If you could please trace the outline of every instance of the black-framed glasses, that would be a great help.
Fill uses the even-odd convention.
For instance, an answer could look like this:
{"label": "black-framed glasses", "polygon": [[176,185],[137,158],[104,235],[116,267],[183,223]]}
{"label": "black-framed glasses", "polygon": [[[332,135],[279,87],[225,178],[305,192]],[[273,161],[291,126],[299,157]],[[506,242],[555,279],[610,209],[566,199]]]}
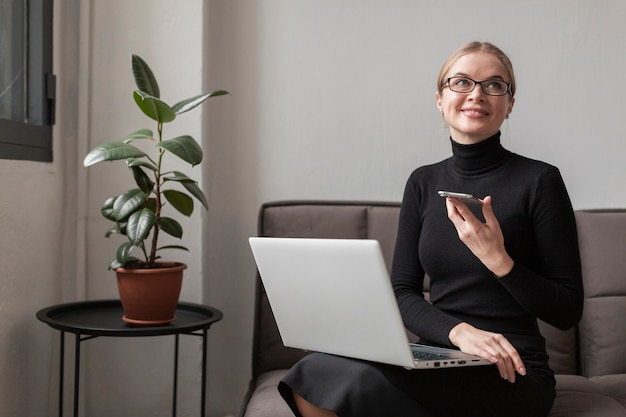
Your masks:
{"label": "black-framed glasses", "polygon": [[442,89],[447,85],[450,90],[459,93],[469,93],[473,91],[476,85],[480,85],[482,92],[487,95],[496,96],[502,96],[509,92],[511,85],[503,80],[497,79],[492,79],[481,81],[477,81],[467,77],[450,77],[445,82]]}

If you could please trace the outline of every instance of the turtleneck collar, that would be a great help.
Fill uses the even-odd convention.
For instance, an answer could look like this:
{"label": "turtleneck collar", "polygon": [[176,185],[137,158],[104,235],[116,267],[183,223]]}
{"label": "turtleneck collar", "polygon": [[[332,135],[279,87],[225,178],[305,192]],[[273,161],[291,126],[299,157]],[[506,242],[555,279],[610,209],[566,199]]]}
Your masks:
{"label": "turtleneck collar", "polygon": [[476,176],[484,174],[494,170],[501,166],[511,153],[502,147],[500,141],[500,134],[499,130],[496,134],[487,139],[475,144],[466,145],[458,143],[451,139],[452,151],[451,166],[454,172],[466,176]]}

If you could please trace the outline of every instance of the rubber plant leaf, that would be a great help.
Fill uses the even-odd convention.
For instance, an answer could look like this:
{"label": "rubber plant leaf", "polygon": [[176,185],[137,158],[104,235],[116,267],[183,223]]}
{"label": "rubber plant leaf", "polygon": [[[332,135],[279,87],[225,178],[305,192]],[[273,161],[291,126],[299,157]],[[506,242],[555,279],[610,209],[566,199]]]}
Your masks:
{"label": "rubber plant leaf", "polygon": [[131,253],[135,246],[132,243],[128,242],[123,242],[118,248],[116,254],[116,258],[118,262],[122,263],[122,264],[126,262],[130,256]]}
{"label": "rubber plant leaf", "polygon": [[131,58],[131,67],[135,82],[138,89],[145,92],[154,97],[160,98],[160,90],[156,79],[152,71],[146,62],[139,56],[133,54]]}
{"label": "rubber plant leaf", "polygon": [[158,98],[136,89],[133,94],[135,102],[145,115],[159,123],[167,123],[172,121],[176,118],[176,114],[170,106]]}
{"label": "rubber plant leaf", "polygon": [[153,137],[153,132],[149,129],[141,129],[137,131],[130,134],[126,136],[123,140],[124,143],[128,143],[132,141],[132,140],[141,139],[147,139],[151,140],[155,137]]}
{"label": "rubber plant leaf", "polygon": [[141,189],[135,188],[128,191],[116,198],[113,206],[113,210],[117,221],[124,221],[129,218],[129,216],[137,211],[144,206],[146,195]]}
{"label": "rubber plant leaf", "polygon": [[117,197],[109,197],[104,203],[101,208],[101,213],[106,219],[117,222],[117,218],[116,213],[114,209],[114,203]]}
{"label": "rubber plant leaf", "polygon": [[187,99],[175,104],[172,108],[177,115],[184,113],[191,110],[201,104],[207,99],[211,97],[215,97],[230,94],[226,91],[222,90],[217,90],[207,93],[203,94]]}
{"label": "rubber plant leaf", "polygon": [[155,146],[167,150],[193,166],[197,165],[202,161],[203,153],[202,149],[196,141],[189,134],[171,139],[162,141]]}
{"label": "rubber plant leaf", "polygon": [[194,206],[193,200],[186,194],[176,190],[164,190],[163,194],[169,203],[177,210],[182,214],[186,216],[190,216],[193,212]]}
{"label": "rubber plant leaf", "polygon": [[156,220],[156,215],[152,210],[145,208],[131,214],[128,220],[127,229],[127,236],[129,240],[133,245],[138,246],[147,238]]}
{"label": "rubber plant leaf", "polygon": [[197,184],[198,183],[187,176],[183,173],[178,171],[173,171],[171,175],[164,177],[164,181],[176,181],[182,184],[204,207],[204,208],[208,210],[208,203],[206,198],[203,192]]}
{"label": "rubber plant leaf", "polygon": [[149,194],[153,189],[154,183],[142,169],[138,166],[129,166],[133,174],[135,181],[138,186],[144,193]]}
{"label": "rubber plant leaf", "polygon": [[200,188],[196,183],[183,182],[182,185],[201,203],[206,210],[208,210],[208,203],[206,198],[203,192]]}
{"label": "rubber plant leaf", "polygon": [[189,251],[189,249],[183,246],[177,245],[167,245],[165,246],[159,247],[157,250],[159,251],[163,249],[177,249],[182,250]]}
{"label": "rubber plant leaf", "polygon": [[163,181],[173,181],[181,183],[188,182],[195,183],[196,181],[190,178],[186,175],[183,173],[179,171],[172,171],[166,174],[163,174],[163,178],[162,176]]}
{"label": "rubber plant leaf", "polygon": [[143,160],[132,158],[130,158],[126,160],[129,168],[142,166],[155,172],[159,170],[158,169],[155,165],[150,162]]}
{"label": "rubber plant leaf", "polygon": [[105,237],[109,238],[111,235],[116,234],[126,235],[126,223],[116,223],[116,225],[108,230],[105,234]]}
{"label": "rubber plant leaf", "polygon": [[177,238],[182,238],[183,234],[183,229],[180,223],[173,219],[168,217],[161,217],[157,222],[158,227],[163,231],[168,234]]}
{"label": "rubber plant leaf", "polygon": [[97,163],[105,161],[112,161],[130,158],[145,157],[146,155],[142,150],[124,142],[116,141],[104,143],[96,147],[88,153],[83,162],[84,167],[88,167]]}
{"label": "rubber plant leaf", "polygon": [[115,269],[126,266],[129,262],[139,262],[139,259],[130,255],[135,246],[128,242],[123,242],[118,248],[116,254],[116,258],[109,265],[109,269]]}

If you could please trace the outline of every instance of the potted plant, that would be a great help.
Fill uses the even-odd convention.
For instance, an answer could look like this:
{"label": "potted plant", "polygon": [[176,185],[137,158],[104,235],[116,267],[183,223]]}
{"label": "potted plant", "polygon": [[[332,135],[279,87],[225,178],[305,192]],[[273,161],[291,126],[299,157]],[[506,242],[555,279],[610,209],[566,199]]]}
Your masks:
{"label": "potted plant", "polygon": [[[140,129],[120,140],[100,144],[87,154],[83,163],[85,168],[104,161],[124,160],[129,171],[134,178],[135,186],[119,195],[106,199],[100,213],[115,224],[106,233],[106,237],[120,235],[126,238],[118,248],[115,257],[108,267],[116,271],[120,297],[125,314],[123,318],[126,322],[136,325],[149,325],[169,323],[175,319],[174,314],[180,293],[183,271],[187,266],[181,263],[161,261],[159,252],[164,249],[188,249],[179,245],[159,246],[159,239],[162,233],[181,239],[184,231],[180,223],[165,213],[164,209],[171,208],[186,216],[190,216],[194,210],[194,198],[207,210],[208,206],[204,193],[193,179],[180,171],[165,171],[163,162],[171,156],[178,157],[193,167],[201,163],[203,155],[201,147],[191,136],[187,135],[164,139],[164,124],[173,122],[179,115],[193,109],[209,98],[229,94],[225,91],[218,90],[192,97],[170,106],[161,99],[158,83],[152,71],[143,59],[136,55],[132,55],[131,66],[137,89],[133,93],[134,100],[141,112],[155,123],[156,131]],[[164,311],[157,310],[161,295],[169,296]],[[138,291],[133,294],[127,294],[127,290]],[[160,284],[165,284],[165,289],[160,289]],[[132,290],[138,284],[140,288]]]}

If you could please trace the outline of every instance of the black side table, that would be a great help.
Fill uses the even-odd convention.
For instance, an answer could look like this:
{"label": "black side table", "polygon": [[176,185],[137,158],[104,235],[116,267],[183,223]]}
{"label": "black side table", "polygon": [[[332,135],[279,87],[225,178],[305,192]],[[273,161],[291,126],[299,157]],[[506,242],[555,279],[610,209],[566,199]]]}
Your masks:
{"label": "black side table", "polygon": [[78,417],[79,379],[80,375],[80,352],[81,342],[98,337],[138,337],[175,335],[175,348],[172,416],[176,417],[177,405],[177,392],[179,341],[179,334],[193,335],[202,337],[201,417],[205,417],[207,348],[207,332],[211,325],[223,318],[222,312],[212,307],[191,303],[179,302],[176,312],[176,319],[173,323],[161,326],[145,327],[131,327],[121,320],[123,311],[119,300],[100,300],[60,304],[43,309],[36,313],[36,318],[61,332],[60,346],[59,405],[59,417],[63,417],[65,338],[65,332],[75,333],[74,398],[74,417]]}

